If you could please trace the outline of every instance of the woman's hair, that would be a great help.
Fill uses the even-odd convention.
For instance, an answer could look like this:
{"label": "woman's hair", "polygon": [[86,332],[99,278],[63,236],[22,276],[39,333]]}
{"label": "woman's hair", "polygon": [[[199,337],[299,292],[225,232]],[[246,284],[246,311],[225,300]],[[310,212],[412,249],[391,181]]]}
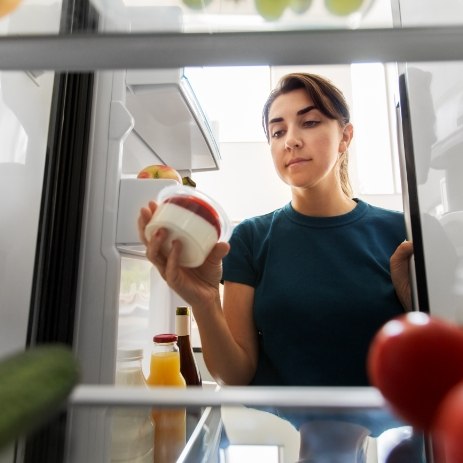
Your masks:
{"label": "woman's hair", "polygon": [[[348,105],[342,92],[328,80],[318,75],[306,73],[291,73],[282,77],[275,88],[271,92],[263,108],[262,123],[267,140],[271,140],[268,129],[269,115],[270,107],[278,96],[300,89],[304,89],[313,102],[316,108],[329,118],[337,121],[343,128],[350,120],[350,113]],[[353,193],[349,178],[348,169],[348,150],[340,155],[339,166],[339,171],[341,186],[344,193],[347,197],[351,197]]]}

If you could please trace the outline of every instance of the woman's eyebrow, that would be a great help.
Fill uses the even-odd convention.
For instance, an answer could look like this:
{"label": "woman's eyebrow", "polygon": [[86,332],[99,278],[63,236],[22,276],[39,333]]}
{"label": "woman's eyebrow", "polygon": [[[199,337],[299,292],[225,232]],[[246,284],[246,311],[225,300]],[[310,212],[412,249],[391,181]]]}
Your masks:
{"label": "woman's eyebrow", "polygon": [[275,117],[277,118],[270,119],[268,123],[269,125],[273,123],[277,123],[283,121],[283,118],[281,117]]}
{"label": "woman's eyebrow", "polygon": [[[316,106],[312,105],[311,105],[297,111],[296,115],[302,115],[307,113],[315,109],[317,109]],[[276,123],[284,121],[282,117],[277,117],[269,120],[268,124]]]}
{"label": "woman's eyebrow", "polygon": [[315,109],[318,109],[313,105],[309,105],[311,106],[307,106],[307,107],[300,110],[295,114],[299,115],[302,115],[307,113]]}

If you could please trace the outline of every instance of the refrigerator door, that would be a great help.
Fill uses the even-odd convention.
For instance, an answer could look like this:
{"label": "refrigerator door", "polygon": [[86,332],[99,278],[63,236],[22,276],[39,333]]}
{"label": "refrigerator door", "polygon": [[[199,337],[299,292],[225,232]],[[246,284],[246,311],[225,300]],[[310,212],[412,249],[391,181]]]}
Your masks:
{"label": "refrigerator door", "polygon": [[[48,186],[44,185],[47,174],[47,154],[50,128],[54,110],[53,98],[55,82],[55,73],[51,71],[4,71],[0,72],[0,138],[1,142],[0,159],[0,358],[11,353],[22,350],[33,340],[33,327],[30,317],[31,301],[36,293],[36,256],[43,241],[41,230],[42,197]],[[61,1],[52,1],[44,3],[28,2],[8,17],[2,17],[0,23],[0,35],[12,35],[26,32],[39,34],[54,33],[59,29],[61,8]],[[0,462],[5,463],[15,462],[24,449],[22,442],[0,451]]]}
{"label": "refrigerator door", "polygon": [[0,137],[2,144],[0,160],[0,272],[1,315],[0,332],[0,356],[25,347],[27,334],[30,303],[39,223],[49,121],[54,77],[54,73],[49,72],[38,75],[21,72],[1,72],[0,77]]}
{"label": "refrigerator door", "polygon": [[[24,72],[2,71],[0,75],[0,138],[1,142],[0,165],[0,356],[15,350],[24,348],[27,339],[29,309],[32,292],[35,257],[38,239],[38,235],[50,119],[52,115],[52,97],[55,78],[54,72],[33,71]],[[3,18],[0,24],[0,36],[28,33],[46,34],[58,32],[60,20],[61,1],[51,1],[44,4],[31,4],[23,5],[9,17]]]}
{"label": "refrigerator door", "polygon": [[[400,81],[401,91],[400,100],[405,153],[404,163],[407,167],[411,231],[411,237],[414,242],[416,274],[416,295],[415,308],[463,325],[463,184],[461,180],[463,173],[463,85],[462,78],[463,62],[440,62],[419,62],[402,64]],[[403,27],[436,24],[463,24],[463,4],[459,2],[449,2],[445,9],[432,9],[432,2],[410,1],[400,1],[400,23]]]}

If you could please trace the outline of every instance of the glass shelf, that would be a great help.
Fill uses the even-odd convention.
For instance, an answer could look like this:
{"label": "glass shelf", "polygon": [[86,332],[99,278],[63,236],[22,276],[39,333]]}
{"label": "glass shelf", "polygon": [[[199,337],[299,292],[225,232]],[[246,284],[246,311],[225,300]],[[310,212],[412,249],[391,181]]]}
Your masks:
{"label": "glass shelf", "polygon": [[[137,390],[119,387],[80,385],[74,391],[69,402],[73,413],[90,414],[101,417],[100,424],[107,427],[114,406],[135,407],[149,411],[151,406],[185,408],[187,419],[186,445],[178,459],[177,463],[257,461],[279,462],[338,461],[342,462],[359,461],[370,463],[386,462],[394,451],[394,463],[421,463],[425,461],[423,436],[392,414],[376,389],[372,388],[235,387],[219,388],[189,388],[185,390],[162,388]],[[78,435],[71,435],[71,442],[80,440]],[[238,460],[232,457],[239,451],[242,459]]]}
{"label": "glass shelf", "polygon": [[386,26],[391,25],[390,14],[379,15],[375,12],[384,5],[391,6],[383,0],[341,0],[287,0],[151,0],[91,0],[101,16],[107,18],[120,27],[127,27],[133,30],[160,31],[206,32],[210,33],[223,32],[262,31],[280,30],[341,28],[354,29],[372,24]]}
{"label": "glass shelf", "polygon": [[207,7],[197,10],[188,7],[180,0],[91,0],[87,3],[79,1],[78,8],[61,1],[22,0],[14,11],[0,18],[0,70],[15,70],[34,71],[49,70],[74,72],[112,69],[182,68],[188,66],[331,64],[349,64],[355,62],[455,61],[463,59],[463,24],[456,13],[454,23],[436,21],[433,25],[422,19],[397,27],[400,22],[394,9],[395,0],[364,0],[353,14],[339,15],[330,13],[325,5],[336,0],[313,0],[305,13],[297,14],[289,6],[278,20],[266,20],[257,12],[255,0],[203,0]]}

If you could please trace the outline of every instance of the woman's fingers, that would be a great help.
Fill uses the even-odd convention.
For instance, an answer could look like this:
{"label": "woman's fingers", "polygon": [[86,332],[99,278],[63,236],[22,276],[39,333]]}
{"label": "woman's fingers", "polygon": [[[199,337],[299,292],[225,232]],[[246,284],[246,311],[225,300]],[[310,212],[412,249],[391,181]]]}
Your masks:
{"label": "woman's fingers", "polygon": [[218,242],[214,247],[209,255],[207,259],[211,264],[221,264],[222,259],[227,255],[230,249],[230,247],[229,243],[223,242]]}
{"label": "woman's fingers", "polygon": [[151,219],[157,207],[156,203],[153,201],[148,202],[148,207],[141,208],[137,223],[138,227],[139,238],[142,243],[146,246],[148,245],[148,241],[145,236],[145,229],[147,225]]}
{"label": "woman's fingers", "polygon": [[165,272],[165,277],[167,282],[172,285],[176,285],[176,279],[178,278],[179,274],[178,270],[179,266],[180,256],[182,249],[182,243],[178,240],[173,240],[171,248],[169,254],[168,259],[166,259]]}
{"label": "woman's fingers", "polygon": [[412,310],[412,300],[409,270],[409,263],[410,259],[413,254],[413,243],[409,241],[405,241],[399,245],[391,257],[390,262],[391,278],[397,294],[402,304],[406,310]]}
{"label": "woman's fingers", "polygon": [[147,246],[146,256],[158,269],[162,276],[164,277],[167,263],[167,259],[162,250],[163,243],[167,237],[167,231],[163,228],[158,228],[152,236]]}
{"label": "woman's fingers", "polygon": [[396,264],[399,265],[406,261],[412,256],[413,252],[413,243],[410,241],[403,241],[397,248],[394,253],[391,257],[391,261]]}

